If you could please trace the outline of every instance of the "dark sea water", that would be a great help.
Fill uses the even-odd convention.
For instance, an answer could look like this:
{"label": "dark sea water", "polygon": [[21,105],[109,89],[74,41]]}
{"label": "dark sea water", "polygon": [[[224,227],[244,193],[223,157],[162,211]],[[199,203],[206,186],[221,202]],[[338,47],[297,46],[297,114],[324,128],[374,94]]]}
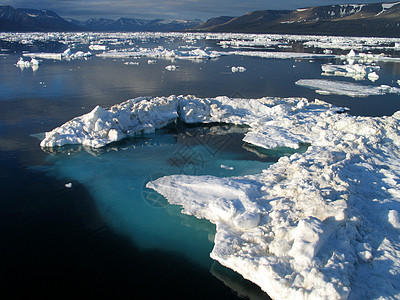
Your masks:
{"label": "dark sea water", "polygon": [[[164,175],[177,174],[228,176],[239,176],[261,172],[280,156],[294,153],[289,149],[278,149],[274,151],[260,151],[240,141],[246,129],[226,126],[213,126],[197,127],[176,123],[154,134],[117,143],[96,151],[74,147],[66,147],[50,153],[41,149],[36,134],[48,131],[77,116],[88,112],[98,105],[105,107],[139,96],[161,96],[194,94],[199,97],[212,97],[223,95],[232,97],[259,98],[264,96],[317,98],[339,106],[350,107],[350,114],[372,116],[390,115],[400,109],[399,95],[372,96],[365,98],[319,95],[312,90],[294,84],[298,79],[321,78],[321,63],[336,62],[332,60],[297,61],[235,56],[197,62],[180,60],[173,62],[180,67],[173,73],[164,69],[171,61],[159,59],[156,64],[148,65],[147,59],[103,59],[95,57],[88,60],[60,61],[44,60],[36,72],[29,68],[21,70],[14,65],[22,53],[11,53],[0,57],[0,229],[1,233],[0,254],[0,292],[9,299],[28,294],[28,299],[98,298],[140,298],[157,299],[164,297],[200,299],[232,299],[243,297],[255,299],[268,299],[259,288],[209,258],[213,245],[214,225],[202,220],[180,214],[180,207],[168,205],[161,196],[145,188],[146,182]],[[399,63],[380,63],[381,69],[378,84],[394,85],[400,74]],[[242,73],[231,73],[231,66],[244,65],[248,71]],[[137,61],[140,65],[124,65],[128,61]],[[350,81],[353,79],[329,78]]]}

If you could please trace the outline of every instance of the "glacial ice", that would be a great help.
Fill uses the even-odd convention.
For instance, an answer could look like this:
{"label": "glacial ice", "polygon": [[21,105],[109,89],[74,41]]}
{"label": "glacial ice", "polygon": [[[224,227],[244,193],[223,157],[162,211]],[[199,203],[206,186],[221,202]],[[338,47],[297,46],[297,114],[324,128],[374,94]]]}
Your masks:
{"label": "glacial ice", "polygon": [[97,107],[91,113],[74,119],[49,133],[41,143],[41,147],[52,147],[74,142],[98,147],[121,138],[161,127],[179,117],[187,123],[228,123],[250,127],[244,141],[265,148],[272,148],[280,146],[298,147],[299,143],[310,143],[307,152],[280,158],[277,163],[266,167],[261,174],[238,177],[228,177],[173,175],[160,178],[146,184],[166,197],[171,204],[181,205],[183,213],[207,219],[217,226],[211,257],[257,284],[274,299],[334,299],[387,298],[400,299],[400,224],[400,111],[388,117],[357,117],[342,113],[342,109],[318,100],[311,101],[301,98],[232,99],[227,97],[199,98],[192,96],[171,96],[154,98],[136,98],[114,106],[107,110]]}

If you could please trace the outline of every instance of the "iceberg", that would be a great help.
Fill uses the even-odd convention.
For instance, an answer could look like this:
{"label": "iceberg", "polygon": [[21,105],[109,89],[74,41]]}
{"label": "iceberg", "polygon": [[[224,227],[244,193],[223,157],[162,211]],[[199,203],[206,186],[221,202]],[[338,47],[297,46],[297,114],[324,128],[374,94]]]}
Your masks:
{"label": "iceberg", "polygon": [[129,136],[153,131],[179,118],[187,123],[227,123],[248,127],[244,140],[248,143],[267,149],[284,146],[298,148],[301,143],[310,144],[306,152],[280,158],[274,165],[267,164],[261,173],[239,177],[192,176],[181,174],[165,176],[149,182],[146,186],[159,192],[172,204],[182,206],[182,213],[208,220],[217,226],[211,257],[223,265],[236,271],[259,286],[274,299],[336,299],[385,298],[400,299],[400,164],[400,111],[385,117],[359,117],[341,113],[345,110],[319,100],[310,101],[303,98],[286,98],[236,99],[227,97],[199,98],[192,96],[170,96],[166,97],[143,97],[129,100],[108,109],[97,107],[90,113],[74,119],[48,133],[41,143],[41,147],[53,147],[73,143],[97,148]]}
{"label": "iceberg", "polygon": [[389,117],[356,117],[341,113],[341,109],[318,100],[310,101],[300,98],[235,99],[223,97],[201,99],[190,95],[152,98],[136,98],[114,106],[107,110],[97,107],[90,113],[74,119],[47,134],[40,146],[52,147],[70,143],[81,143],[95,148],[139,132],[149,132],[170,122],[179,117],[187,123],[228,123],[248,126],[249,130],[245,138],[247,142],[265,148],[284,146],[298,147],[300,142],[312,144],[306,152],[283,157],[260,174],[237,177],[171,175],[150,182],[146,185],[164,195],[171,204],[181,205],[183,213],[207,219],[217,226],[211,257],[257,284],[274,299],[298,299],[321,298],[338,299],[355,298],[399,298],[400,254],[400,159],[400,111]]}

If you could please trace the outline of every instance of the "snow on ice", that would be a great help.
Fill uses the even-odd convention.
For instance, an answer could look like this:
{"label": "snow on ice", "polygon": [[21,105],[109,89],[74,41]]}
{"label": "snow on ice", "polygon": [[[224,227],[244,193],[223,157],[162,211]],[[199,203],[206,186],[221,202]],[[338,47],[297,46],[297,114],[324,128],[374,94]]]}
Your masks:
{"label": "snow on ice", "polygon": [[296,82],[297,85],[307,87],[313,89],[318,93],[328,95],[332,94],[341,95],[346,95],[352,97],[366,97],[372,95],[384,95],[390,93],[396,94],[400,94],[400,89],[396,87],[386,86],[388,85],[373,86],[369,86],[353,83],[341,81],[335,81],[320,79],[301,79]]}
{"label": "snow on ice", "polygon": [[181,205],[183,213],[207,219],[216,225],[215,245],[211,257],[257,284],[274,299],[343,299],[400,298],[400,159],[400,111],[388,117],[356,117],[340,112],[344,110],[318,100],[313,101],[297,98],[232,99],[227,97],[207,98],[203,99],[192,96],[172,96],[153,98],[136,98],[114,106],[107,110],[98,106],[90,113],[74,119],[47,134],[40,146],[49,148],[75,142],[96,147],[142,132],[152,132],[179,117],[187,123],[207,123],[218,122],[249,126],[245,141],[264,148],[272,148],[280,146],[298,147],[299,143],[309,143],[308,151],[281,158],[260,174],[241,177],[226,177],[174,175],[160,178],[146,184],[166,197],[171,204]]}

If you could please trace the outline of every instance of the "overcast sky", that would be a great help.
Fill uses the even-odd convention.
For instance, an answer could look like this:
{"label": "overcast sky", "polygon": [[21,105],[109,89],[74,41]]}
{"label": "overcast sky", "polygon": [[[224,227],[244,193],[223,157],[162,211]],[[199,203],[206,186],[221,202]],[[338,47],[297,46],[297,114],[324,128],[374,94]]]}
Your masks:
{"label": "overcast sky", "polygon": [[74,18],[80,20],[85,20],[91,17],[104,17],[114,19],[121,17],[125,17],[149,19],[159,18],[168,19],[174,19],[178,18],[187,19],[192,19],[199,18],[203,20],[218,16],[239,16],[251,11],[271,9],[293,9],[311,6],[352,3],[350,4],[371,3],[380,2],[380,0],[283,0],[276,1],[270,0],[113,0],[9,0],[0,0],[0,3],[10,5],[16,8],[25,8],[48,9],[54,11],[63,17],[68,18]]}

